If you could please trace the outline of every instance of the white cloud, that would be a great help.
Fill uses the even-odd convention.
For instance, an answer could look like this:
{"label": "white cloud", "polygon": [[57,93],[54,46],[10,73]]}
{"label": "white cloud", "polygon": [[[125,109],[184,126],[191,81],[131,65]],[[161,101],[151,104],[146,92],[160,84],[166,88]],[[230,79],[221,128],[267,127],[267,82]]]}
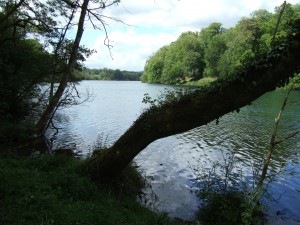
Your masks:
{"label": "white cloud", "polygon": [[171,34],[165,33],[158,33],[154,34],[148,33],[138,33],[135,29],[130,28],[125,31],[118,30],[114,31],[109,34],[109,38],[113,47],[109,50],[106,46],[103,45],[104,36],[99,36],[94,44],[93,48],[97,50],[97,53],[91,56],[86,64],[90,67],[95,68],[101,68],[105,67],[115,69],[122,69],[138,71],[142,71],[146,60],[152,54],[162,46],[168,44],[173,41],[176,40],[177,36]]}
{"label": "white cloud", "polygon": [[[226,27],[234,26],[239,19],[244,16],[249,16],[252,11],[259,9],[265,9],[272,11],[277,6],[281,5],[284,1],[280,0],[212,0],[208,1],[194,0],[121,0],[120,4],[107,9],[107,15],[118,18],[131,26],[122,25],[115,23],[110,23],[108,28],[109,38],[114,47],[111,49],[112,59],[107,48],[103,44],[105,37],[103,33],[97,32],[98,36],[93,38],[88,38],[94,42],[87,45],[99,52],[89,58],[86,63],[87,67],[98,68],[107,67],[107,68],[131,70],[139,71],[143,69],[145,63],[148,57],[161,47],[175,40],[182,32],[191,30],[196,31],[208,26],[211,22],[221,22]],[[290,0],[289,3],[296,4],[298,0]],[[93,36],[96,32],[92,32]]]}

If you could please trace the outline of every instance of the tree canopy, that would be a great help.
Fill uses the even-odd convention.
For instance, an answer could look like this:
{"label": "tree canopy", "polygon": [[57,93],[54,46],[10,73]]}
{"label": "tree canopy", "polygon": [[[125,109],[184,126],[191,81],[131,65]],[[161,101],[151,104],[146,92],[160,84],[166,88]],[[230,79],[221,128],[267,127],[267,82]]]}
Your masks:
{"label": "tree canopy", "polygon": [[259,51],[269,51],[274,34],[278,39],[286,37],[290,31],[290,24],[300,17],[300,8],[299,4],[294,5],[286,4],[278,26],[277,28],[277,22],[281,12],[282,6],[276,7],[274,13],[269,12],[266,10],[259,10],[255,11],[248,17],[243,18],[232,28],[224,28],[221,23],[215,22],[197,32],[187,32],[180,35],[176,41],[168,45],[164,46],[156,52],[147,60],[141,80],[144,82],[153,83],[178,84],[204,77],[212,77],[221,78],[234,76],[244,62],[250,59]]}
{"label": "tree canopy", "polygon": [[[104,20],[109,18],[103,16],[103,9],[119,3],[119,0],[94,1],[84,0],[50,0],[46,1],[24,0],[0,0],[0,117],[1,123],[0,134],[2,140],[10,140],[9,136],[13,138],[22,136],[18,130],[12,131],[22,123],[29,124],[28,129],[33,127],[36,135],[43,135],[57,109],[64,104],[76,103],[78,98],[78,92],[71,91],[77,88],[74,84],[76,71],[81,70],[86,57],[90,56],[94,51],[80,44],[86,23],[90,22],[95,29],[103,29],[107,37]],[[26,134],[31,135],[32,128]],[[113,21],[117,19],[110,17]]]}
{"label": "tree canopy", "polygon": [[[17,4],[14,4],[13,1],[1,1],[0,4],[1,9],[0,14],[0,101],[0,120],[4,123],[19,123],[31,115],[35,115],[42,104],[41,99],[42,97],[41,86],[36,85],[47,79],[52,72],[51,65],[53,57],[37,39],[27,37],[36,32],[41,33],[47,29],[41,20],[46,18],[40,16],[33,19],[34,14],[29,15],[24,6],[25,1],[21,1]],[[41,8],[37,7],[35,12],[38,14]]]}

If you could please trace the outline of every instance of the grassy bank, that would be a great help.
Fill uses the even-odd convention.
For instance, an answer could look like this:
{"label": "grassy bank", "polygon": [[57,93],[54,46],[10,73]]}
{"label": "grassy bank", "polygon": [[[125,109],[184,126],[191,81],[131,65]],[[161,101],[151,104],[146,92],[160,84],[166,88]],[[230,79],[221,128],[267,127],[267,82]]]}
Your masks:
{"label": "grassy bank", "polygon": [[217,80],[217,78],[211,77],[204,77],[199,80],[195,81],[188,81],[184,83],[184,85],[191,86],[204,86],[208,85]]}
{"label": "grassy bank", "polygon": [[0,225],[7,225],[103,225],[128,225],[183,224],[172,220],[165,215],[153,212],[141,206],[136,200],[135,192],[131,182],[125,182],[129,175],[124,175],[117,183],[100,187],[100,188],[90,181],[84,171],[84,162],[60,156],[42,156],[34,158],[19,158],[0,155]]}

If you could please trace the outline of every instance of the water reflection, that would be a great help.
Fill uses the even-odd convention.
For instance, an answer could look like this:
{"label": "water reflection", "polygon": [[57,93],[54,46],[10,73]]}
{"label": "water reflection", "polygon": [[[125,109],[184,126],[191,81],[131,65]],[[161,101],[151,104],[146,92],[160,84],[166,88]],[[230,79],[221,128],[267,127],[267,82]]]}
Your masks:
{"label": "water reflection", "polygon": [[[280,93],[269,93],[251,105],[241,109],[240,113],[231,113],[221,118],[218,125],[214,122],[179,135],[175,136],[177,140],[172,140],[166,139],[160,143],[165,154],[154,157],[148,157],[149,166],[144,166],[148,172],[152,163],[158,160],[163,161],[172,161],[173,165],[168,166],[168,174],[173,174],[184,169],[185,175],[185,180],[178,176],[170,179],[178,180],[183,184],[191,181],[194,174],[191,168],[196,168],[199,164],[205,168],[210,169],[213,162],[218,161],[222,162],[226,152],[233,154],[239,159],[243,167],[244,175],[252,176],[253,165],[261,164],[270,139],[275,116],[276,116],[281,106],[283,95]],[[278,179],[271,186],[269,191],[273,199],[279,201],[271,203],[270,221],[274,222],[273,217],[277,219],[277,224],[293,224],[293,221],[299,220],[299,215],[300,209],[299,205],[300,195],[295,189],[299,186],[299,146],[299,141],[295,138],[278,146],[275,151],[271,165],[271,172],[275,174],[282,170]],[[280,135],[283,136],[292,131],[299,129],[299,118],[297,105],[292,105],[284,113],[282,124],[285,124],[280,129]],[[163,185],[171,178],[169,177],[161,182],[160,189],[155,190],[159,197],[165,194],[164,192],[172,191],[172,186],[166,187]],[[139,157],[142,157],[156,147],[150,145]],[[168,212],[173,216],[178,216],[178,210],[168,209]],[[285,215],[279,218],[277,212],[285,208]],[[191,201],[191,209],[196,208],[197,202]],[[298,92],[294,92],[293,98],[299,98]],[[193,219],[185,214],[180,216],[189,219]],[[153,175],[161,172],[152,170],[151,171]],[[174,194],[173,198],[178,198]],[[171,152],[175,155],[170,156]]]}

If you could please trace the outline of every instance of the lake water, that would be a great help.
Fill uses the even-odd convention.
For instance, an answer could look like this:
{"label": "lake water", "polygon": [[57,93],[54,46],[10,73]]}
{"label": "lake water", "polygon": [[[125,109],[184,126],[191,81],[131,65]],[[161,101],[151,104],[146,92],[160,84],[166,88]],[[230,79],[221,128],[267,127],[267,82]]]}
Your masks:
{"label": "lake water", "polygon": [[[181,134],[157,140],[151,144],[134,159],[144,176],[148,178],[151,188],[144,191],[149,195],[153,197],[150,206],[162,211],[166,211],[171,216],[189,220],[193,220],[198,207],[199,201],[195,193],[197,186],[195,179],[198,174],[194,172],[195,167],[199,170],[209,170],[214,162],[218,161],[222,163],[228,154],[234,155],[239,161],[238,165],[243,171],[243,176],[252,177],[253,165],[261,164],[265,152],[269,142],[274,120],[280,109],[285,93],[278,91],[266,94],[248,106],[241,109],[239,113],[230,113],[219,119],[218,125],[214,122]],[[172,90],[172,86],[143,84],[139,82],[113,81],[81,81],[78,90],[83,91],[87,88],[94,93],[94,101],[59,110],[55,120],[60,132],[52,139],[53,148],[72,148],[84,156],[90,155],[97,138],[109,144],[118,139],[132,124],[147,106],[142,103],[145,92],[154,97],[160,95],[166,88]],[[272,174],[276,174],[275,179],[270,185],[268,193],[273,200],[269,202],[269,224],[282,224],[289,225],[300,224],[300,139],[299,135],[276,148],[271,167]],[[300,129],[300,115],[299,111],[300,97],[300,92],[293,92],[291,99],[294,103],[289,105],[283,115],[280,128],[279,137]],[[48,136],[52,137],[53,130],[48,130]]]}

